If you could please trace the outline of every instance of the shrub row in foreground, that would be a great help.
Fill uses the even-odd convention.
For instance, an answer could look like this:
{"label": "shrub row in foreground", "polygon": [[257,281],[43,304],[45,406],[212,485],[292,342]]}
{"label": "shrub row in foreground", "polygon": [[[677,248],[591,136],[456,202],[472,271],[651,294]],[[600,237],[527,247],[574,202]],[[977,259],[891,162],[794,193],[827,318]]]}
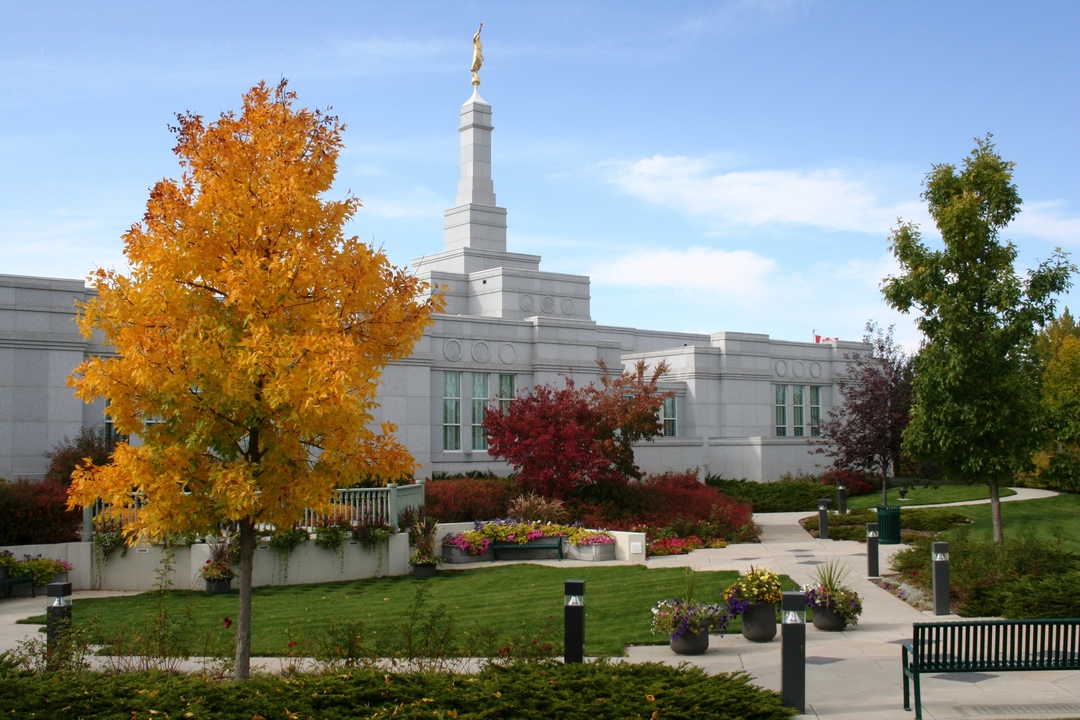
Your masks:
{"label": "shrub row in foreground", "polygon": [[104,720],[161,717],[225,720],[284,718],[334,720],[357,718],[521,718],[600,720],[606,718],[662,718],[673,720],[779,720],[795,713],[784,706],[778,693],[751,685],[748,676],[740,672],[711,675],[690,666],[674,668],[659,664],[589,663],[571,666],[553,662],[489,666],[474,675],[439,673],[398,673],[372,668],[336,675],[300,675],[287,678],[259,674],[246,683],[210,680],[201,676],[134,673],[111,675],[88,673],[20,676],[0,670],[0,716],[26,718],[79,718],[83,720]]}

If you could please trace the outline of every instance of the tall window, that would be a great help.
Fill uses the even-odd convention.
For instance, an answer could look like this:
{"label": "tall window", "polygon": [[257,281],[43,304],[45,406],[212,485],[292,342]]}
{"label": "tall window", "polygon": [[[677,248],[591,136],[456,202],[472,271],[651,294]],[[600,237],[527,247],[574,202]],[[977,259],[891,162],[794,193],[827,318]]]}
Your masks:
{"label": "tall window", "polygon": [[805,386],[795,384],[792,388],[792,414],[793,436],[804,436],[804,392]]}
{"label": "tall window", "polygon": [[510,404],[516,394],[515,374],[499,374],[499,381],[498,398],[500,411],[504,414],[508,412]]}
{"label": "tall window", "polygon": [[664,437],[672,437],[676,436],[677,429],[676,412],[676,397],[673,395],[664,399],[661,411],[661,418],[663,426],[662,433]]}
{"label": "tall window", "polygon": [[460,427],[461,419],[461,372],[445,372],[444,377],[443,410],[443,449],[449,451],[456,451],[461,449]]}
{"label": "tall window", "polygon": [[775,431],[777,437],[782,437],[787,435],[787,385],[775,385]]}
{"label": "tall window", "polygon": [[471,413],[471,430],[472,450],[485,450],[488,446],[487,437],[483,427],[488,396],[488,373],[472,373]]}
{"label": "tall window", "polygon": [[810,423],[812,436],[820,436],[821,429],[820,428],[821,417],[820,386],[810,386]]}

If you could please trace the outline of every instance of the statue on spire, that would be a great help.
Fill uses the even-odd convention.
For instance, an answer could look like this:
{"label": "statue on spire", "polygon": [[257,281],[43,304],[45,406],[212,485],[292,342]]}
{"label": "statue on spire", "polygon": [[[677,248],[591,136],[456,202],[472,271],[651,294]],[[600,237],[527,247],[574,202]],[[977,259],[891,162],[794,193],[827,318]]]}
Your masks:
{"label": "statue on spire", "polygon": [[472,84],[476,87],[481,83],[478,73],[484,59],[482,53],[482,44],[480,39],[483,23],[480,23],[479,29],[473,38],[473,42],[474,48],[471,68],[472,72]]}

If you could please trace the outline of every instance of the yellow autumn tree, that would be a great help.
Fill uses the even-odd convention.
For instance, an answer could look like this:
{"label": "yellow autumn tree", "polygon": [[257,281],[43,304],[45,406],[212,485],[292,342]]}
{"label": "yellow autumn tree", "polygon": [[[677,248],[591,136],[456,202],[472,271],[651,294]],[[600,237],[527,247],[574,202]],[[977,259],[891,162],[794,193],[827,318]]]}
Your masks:
{"label": "yellow autumn tree", "polygon": [[398,477],[413,471],[413,460],[393,436],[394,426],[372,427],[380,374],[388,363],[408,356],[442,300],[424,283],[391,266],[384,254],[342,233],[360,205],[358,198],[323,199],[335,177],[344,126],[328,113],[292,107],[296,97],[283,82],[274,89],[261,83],[244,95],[242,113],[225,112],[212,124],[189,112],[178,116],[176,150],[183,172],[180,181],[165,179],[153,186],[144,218],[123,236],[129,271],[97,270],[90,279],[98,294],[80,309],[80,329],[87,337],[98,330],[119,357],[92,357],[77,368],[70,381],[81,400],[107,399],[117,431],[140,438],[141,444],[119,444],[110,465],[88,467],[74,473],[70,504],[89,504],[98,498],[119,505],[129,504],[132,491],[144,496],[137,522],[127,528],[129,535],[155,539],[171,532],[211,532],[225,523],[238,523],[241,554],[235,673],[238,679],[249,677],[252,567],[257,525],[264,522],[282,531],[292,528],[308,507],[325,507],[338,484],[363,476]]}

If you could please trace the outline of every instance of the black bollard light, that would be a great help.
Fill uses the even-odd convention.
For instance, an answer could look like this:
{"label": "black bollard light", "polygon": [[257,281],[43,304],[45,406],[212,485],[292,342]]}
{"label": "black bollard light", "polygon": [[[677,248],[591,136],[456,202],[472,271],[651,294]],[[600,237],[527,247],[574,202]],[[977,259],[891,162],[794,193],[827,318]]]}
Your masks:
{"label": "black bollard light", "polygon": [[846,515],[847,511],[846,500],[847,502],[847,491],[846,484],[840,480],[837,485],[837,493],[838,513],[841,515]]}
{"label": "black bollard light", "polygon": [[932,573],[933,607],[935,615],[946,615],[951,614],[950,603],[950,583],[948,542],[933,542],[931,547],[932,557]]}
{"label": "black bollard light", "polygon": [[805,667],[806,647],[806,598],[802,591],[787,591],[782,593],[781,611],[782,615],[781,635],[782,647],[782,665],[781,670],[782,698],[785,705],[794,708],[800,714],[805,713],[806,677]]}
{"label": "black bollard light", "polygon": [[564,587],[564,663],[582,663],[584,655],[584,621],[585,617],[584,602],[585,580],[566,580]]}
{"label": "black bollard light", "polygon": [[53,603],[47,607],[46,639],[48,655],[46,663],[46,668],[51,671],[58,669],[57,664],[60,655],[56,651],[63,635],[67,630],[72,617],[72,606],[67,599],[72,593],[72,584],[68,582],[52,582],[47,585],[47,596],[55,599]]}
{"label": "black bollard light", "polygon": [[868,577],[879,577],[879,531],[877,523],[867,523],[866,528],[867,550],[867,573]]}
{"label": "black bollard light", "polygon": [[829,539],[828,532],[828,508],[831,503],[831,500],[827,498],[818,499],[819,525],[819,539],[825,540]]}

